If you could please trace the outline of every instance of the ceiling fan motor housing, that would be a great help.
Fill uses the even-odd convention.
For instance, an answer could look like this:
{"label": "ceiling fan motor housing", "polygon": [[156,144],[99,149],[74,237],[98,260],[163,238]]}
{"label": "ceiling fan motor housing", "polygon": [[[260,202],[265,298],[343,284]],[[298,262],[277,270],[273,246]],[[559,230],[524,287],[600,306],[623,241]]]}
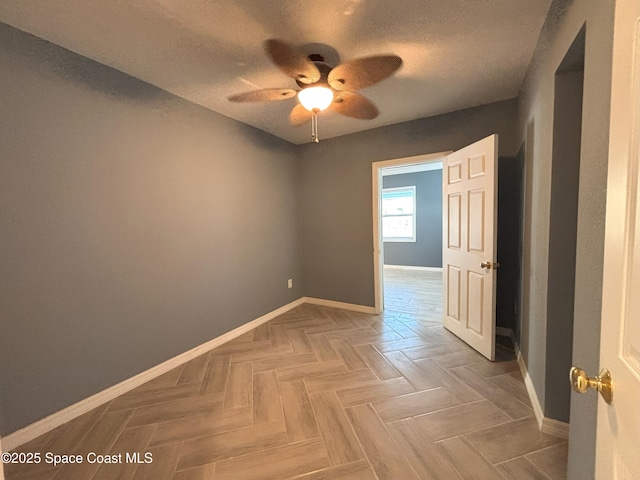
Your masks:
{"label": "ceiling fan motor housing", "polygon": [[328,81],[328,76],[331,71],[334,68],[324,62],[324,56],[317,54],[312,54],[308,56],[309,61],[310,59],[318,69],[320,73],[320,79],[312,84],[307,84],[300,81],[296,79],[297,85],[302,88],[306,88],[312,86],[324,86],[330,88]]}

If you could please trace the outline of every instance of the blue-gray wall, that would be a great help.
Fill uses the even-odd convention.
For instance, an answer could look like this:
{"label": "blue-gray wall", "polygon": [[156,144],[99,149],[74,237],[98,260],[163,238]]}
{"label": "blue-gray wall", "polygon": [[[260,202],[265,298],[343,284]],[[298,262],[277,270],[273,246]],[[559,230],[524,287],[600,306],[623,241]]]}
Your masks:
{"label": "blue-gray wall", "polygon": [[[298,177],[295,146],[183,100],[133,78],[0,23],[0,387],[0,434],[7,434],[145,370],[303,296],[296,205]],[[287,278],[294,278],[294,289],[287,289]]]}
{"label": "blue-gray wall", "polygon": [[433,267],[442,267],[442,169],[423,172],[383,176],[383,188],[389,188],[409,186],[416,186],[416,242],[384,242],[384,264],[391,265]]}

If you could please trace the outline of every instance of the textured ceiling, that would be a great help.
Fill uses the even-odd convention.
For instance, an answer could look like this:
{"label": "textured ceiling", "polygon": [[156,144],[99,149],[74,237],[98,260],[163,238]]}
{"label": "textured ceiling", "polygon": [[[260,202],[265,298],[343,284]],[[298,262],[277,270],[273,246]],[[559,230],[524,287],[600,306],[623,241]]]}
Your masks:
{"label": "textured ceiling", "polygon": [[361,92],[377,104],[382,114],[374,120],[356,120],[323,111],[319,119],[320,138],[327,138],[489,103],[517,96],[541,29],[551,0],[129,0],[1,0],[0,8],[1,21],[122,71],[198,104],[297,144],[310,142],[309,125],[293,127],[288,124],[288,113],[297,100],[255,104],[235,104],[225,100],[229,95],[257,88],[285,87],[296,88],[295,82],[269,63],[262,49],[262,42],[269,38],[280,38],[299,47],[305,54],[322,53],[330,64],[372,54],[394,53],[403,57],[404,65],[396,75]]}

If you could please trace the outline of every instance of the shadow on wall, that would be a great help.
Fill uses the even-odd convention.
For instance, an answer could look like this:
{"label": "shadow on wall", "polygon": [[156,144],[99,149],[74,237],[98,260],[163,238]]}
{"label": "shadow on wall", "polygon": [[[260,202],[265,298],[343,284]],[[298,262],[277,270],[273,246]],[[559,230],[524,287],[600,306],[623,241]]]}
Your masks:
{"label": "shadow on wall", "polygon": [[[137,102],[161,98],[168,101],[172,96],[136,78],[125,75],[121,72],[97,62],[88,62],[86,58],[40,38],[21,32],[21,36],[11,35],[8,30],[0,30],[0,40],[5,42],[14,54],[21,57],[31,70],[37,72],[45,77],[57,76],[79,87],[92,90],[125,100]],[[24,41],[23,37],[29,35],[30,41]]]}
{"label": "shadow on wall", "polygon": [[516,157],[500,157],[498,161],[498,229],[497,248],[498,256],[497,260],[500,264],[497,276],[496,314],[496,326],[513,330],[517,339],[519,334],[520,326],[520,309],[522,252],[522,211],[524,154],[522,148]]}

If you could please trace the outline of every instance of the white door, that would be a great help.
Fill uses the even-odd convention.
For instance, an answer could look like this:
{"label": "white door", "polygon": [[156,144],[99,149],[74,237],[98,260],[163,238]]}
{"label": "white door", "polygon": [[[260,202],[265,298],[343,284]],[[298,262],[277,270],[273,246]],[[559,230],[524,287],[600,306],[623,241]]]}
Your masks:
{"label": "white door", "polygon": [[493,362],[495,355],[495,309],[497,234],[497,171],[498,135],[493,135],[446,156],[443,165],[443,324],[449,330]]}
{"label": "white door", "polygon": [[[613,405],[607,405],[601,397],[598,404],[596,463],[596,478],[610,480],[640,479],[640,222],[638,168],[640,157],[640,3],[636,0],[617,0],[616,5],[612,89],[612,101],[609,157],[601,333],[600,367],[610,370],[613,382]],[[593,376],[598,372],[586,372]]]}

